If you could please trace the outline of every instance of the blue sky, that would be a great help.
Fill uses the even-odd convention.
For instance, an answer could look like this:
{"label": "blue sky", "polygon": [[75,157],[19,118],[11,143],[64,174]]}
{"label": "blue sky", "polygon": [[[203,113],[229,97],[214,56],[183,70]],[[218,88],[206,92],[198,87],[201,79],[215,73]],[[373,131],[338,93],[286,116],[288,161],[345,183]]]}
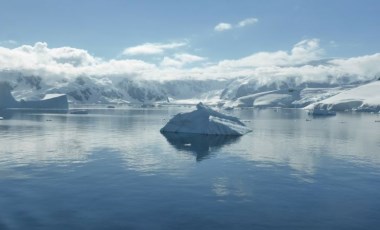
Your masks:
{"label": "blue sky", "polygon": [[[249,0],[230,1],[222,0],[202,0],[194,1],[160,0],[114,0],[110,1],[102,0],[34,0],[0,0],[0,45],[8,47],[45,42],[51,47],[69,46],[86,50],[93,55],[107,59],[116,58],[127,48],[147,43],[186,43],[183,49],[190,53],[217,61],[219,60],[240,58],[259,51],[289,50],[293,45],[302,40],[316,38],[320,40],[320,44],[328,57],[349,57],[377,53],[380,49],[380,13],[380,1],[376,0]],[[246,18],[254,18],[259,21],[251,25],[239,28],[235,25]],[[222,31],[214,31],[215,26],[222,22],[231,24],[233,29]]]}

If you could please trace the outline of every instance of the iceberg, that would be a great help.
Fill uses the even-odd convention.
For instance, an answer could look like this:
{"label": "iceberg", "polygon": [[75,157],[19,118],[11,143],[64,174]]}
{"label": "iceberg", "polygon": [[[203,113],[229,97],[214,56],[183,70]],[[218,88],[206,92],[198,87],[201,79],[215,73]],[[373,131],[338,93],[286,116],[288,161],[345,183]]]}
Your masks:
{"label": "iceberg", "polygon": [[18,101],[13,97],[11,93],[12,87],[8,83],[4,82],[0,82],[0,109],[44,109],[51,110],[49,109],[56,110],[68,110],[68,102],[66,94],[46,94],[45,97],[40,100],[34,101],[28,101],[22,100]]}
{"label": "iceberg", "polygon": [[168,132],[175,133],[192,133],[196,134],[219,135],[231,135],[240,136],[252,131],[252,130],[245,126],[238,118],[220,113],[200,103],[196,105],[197,110],[187,113],[180,113],[174,116],[160,131],[162,133]]}

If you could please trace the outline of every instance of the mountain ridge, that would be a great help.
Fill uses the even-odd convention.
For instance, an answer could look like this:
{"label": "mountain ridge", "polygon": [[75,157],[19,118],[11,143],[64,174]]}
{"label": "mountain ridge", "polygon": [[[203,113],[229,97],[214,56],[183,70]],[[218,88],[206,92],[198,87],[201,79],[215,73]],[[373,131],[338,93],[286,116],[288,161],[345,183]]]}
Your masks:
{"label": "mountain ridge", "polygon": [[37,76],[24,76],[20,74],[14,73],[5,77],[0,77],[0,81],[7,81],[12,88],[14,97],[18,100],[40,99],[46,94],[67,94],[70,104],[102,104],[115,103],[138,104],[171,103],[186,103],[195,104],[200,101],[208,104],[219,105],[226,108],[243,107],[253,107],[260,108],[271,107],[294,108],[303,108],[339,94],[343,92],[377,80],[367,81],[349,81],[344,76],[340,76],[340,80],[334,79],[327,83],[315,81],[297,83],[297,77],[290,78],[264,83],[253,77],[242,77],[226,80],[200,80],[182,79],[166,81],[142,80],[127,78],[121,78],[81,76],[74,78],[49,79]]}

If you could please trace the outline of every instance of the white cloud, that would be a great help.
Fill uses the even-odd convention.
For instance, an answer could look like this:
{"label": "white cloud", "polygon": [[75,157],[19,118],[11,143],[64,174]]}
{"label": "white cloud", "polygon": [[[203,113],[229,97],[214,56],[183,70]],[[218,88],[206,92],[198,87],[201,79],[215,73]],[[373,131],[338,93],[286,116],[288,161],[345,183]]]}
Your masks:
{"label": "white cloud", "polygon": [[322,57],[323,51],[319,46],[319,39],[311,39],[309,40],[304,40],[294,45],[290,52],[283,51],[267,52],[259,52],[246,57],[240,59],[230,60],[224,60],[219,63],[220,66],[233,67],[239,68],[242,67],[246,67],[250,68],[270,66],[290,66],[303,64],[311,61],[319,59]]}
{"label": "white cloud", "polygon": [[[300,83],[308,81],[321,82],[338,82],[343,79],[348,82],[370,80],[380,76],[380,53],[346,59],[335,59],[328,61],[316,62],[324,58],[323,52],[318,39],[310,39],[298,42],[288,50],[281,50],[273,52],[258,52],[243,58],[228,60],[222,60],[216,63],[204,65],[207,58],[187,53],[178,53],[165,57],[158,63],[152,63],[136,59],[106,60],[93,56],[86,50],[69,47],[50,48],[46,43],[40,42],[33,45],[23,45],[13,49],[0,46],[0,72],[18,72],[25,75],[34,75],[53,79],[65,77],[91,76],[96,77],[124,77],[161,80],[190,78],[197,79],[229,79],[243,77],[256,80],[262,84],[267,84],[292,78],[294,82]],[[314,61],[312,66],[309,61]]]}
{"label": "white cloud", "polygon": [[85,50],[68,47],[53,48],[49,48],[47,44],[43,42],[38,42],[32,46],[24,45],[13,49],[2,47],[0,47],[0,71],[15,71],[27,75],[35,75],[45,77],[74,77],[82,75],[104,76],[107,75],[138,75],[150,69],[155,68],[155,65],[138,60],[131,59],[117,60],[112,59],[107,61],[101,59],[93,56]]}
{"label": "white cloud", "polygon": [[127,48],[123,51],[123,55],[131,56],[140,55],[155,55],[164,53],[166,50],[175,49],[181,47],[186,46],[186,43],[182,42],[175,42],[171,43],[165,43],[167,44],[161,43],[147,43],[140,45],[132,47]]}
{"label": "white cloud", "polygon": [[331,64],[335,66],[335,67],[339,67],[343,72],[351,73],[349,74],[360,76],[380,76],[380,69],[379,65],[380,61],[380,53],[377,53],[377,54],[361,56],[360,57],[356,57],[345,59],[334,59],[328,62]]}
{"label": "white cloud", "polygon": [[259,21],[258,20],[257,18],[249,18],[245,19],[241,21],[237,24],[237,27],[244,27],[255,24]]}
{"label": "white cloud", "polygon": [[214,30],[220,32],[232,29],[232,25],[228,23],[221,23],[217,24],[214,28]]}
{"label": "white cloud", "polygon": [[320,43],[319,39],[306,39],[308,40],[303,40],[294,45],[293,49],[291,50],[291,54],[293,57],[293,61],[300,62],[303,60],[309,61],[317,59],[322,55],[324,51],[320,48]]}
{"label": "white cloud", "polygon": [[215,26],[214,29],[215,31],[220,32],[228,30],[231,30],[237,28],[242,28],[251,25],[255,24],[259,21],[258,20],[257,18],[247,18],[239,22],[235,25],[233,25],[229,23],[222,22]]}

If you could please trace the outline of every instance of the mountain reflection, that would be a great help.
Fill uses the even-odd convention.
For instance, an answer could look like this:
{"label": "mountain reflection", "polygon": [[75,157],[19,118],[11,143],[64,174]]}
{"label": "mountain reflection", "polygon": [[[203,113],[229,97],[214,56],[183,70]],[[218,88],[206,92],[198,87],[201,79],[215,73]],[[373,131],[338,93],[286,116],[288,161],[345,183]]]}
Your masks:
{"label": "mountain reflection", "polygon": [[235,143],[239,138],[239,136],[214,135],[195,134],[183,133],[162,133],[170,144],[180,151],[187,151],[191,152],[196,155],[196,160],[199,161],[206,159],[208,159],[210,154],[215,150],[220,148],[225,145]]}

